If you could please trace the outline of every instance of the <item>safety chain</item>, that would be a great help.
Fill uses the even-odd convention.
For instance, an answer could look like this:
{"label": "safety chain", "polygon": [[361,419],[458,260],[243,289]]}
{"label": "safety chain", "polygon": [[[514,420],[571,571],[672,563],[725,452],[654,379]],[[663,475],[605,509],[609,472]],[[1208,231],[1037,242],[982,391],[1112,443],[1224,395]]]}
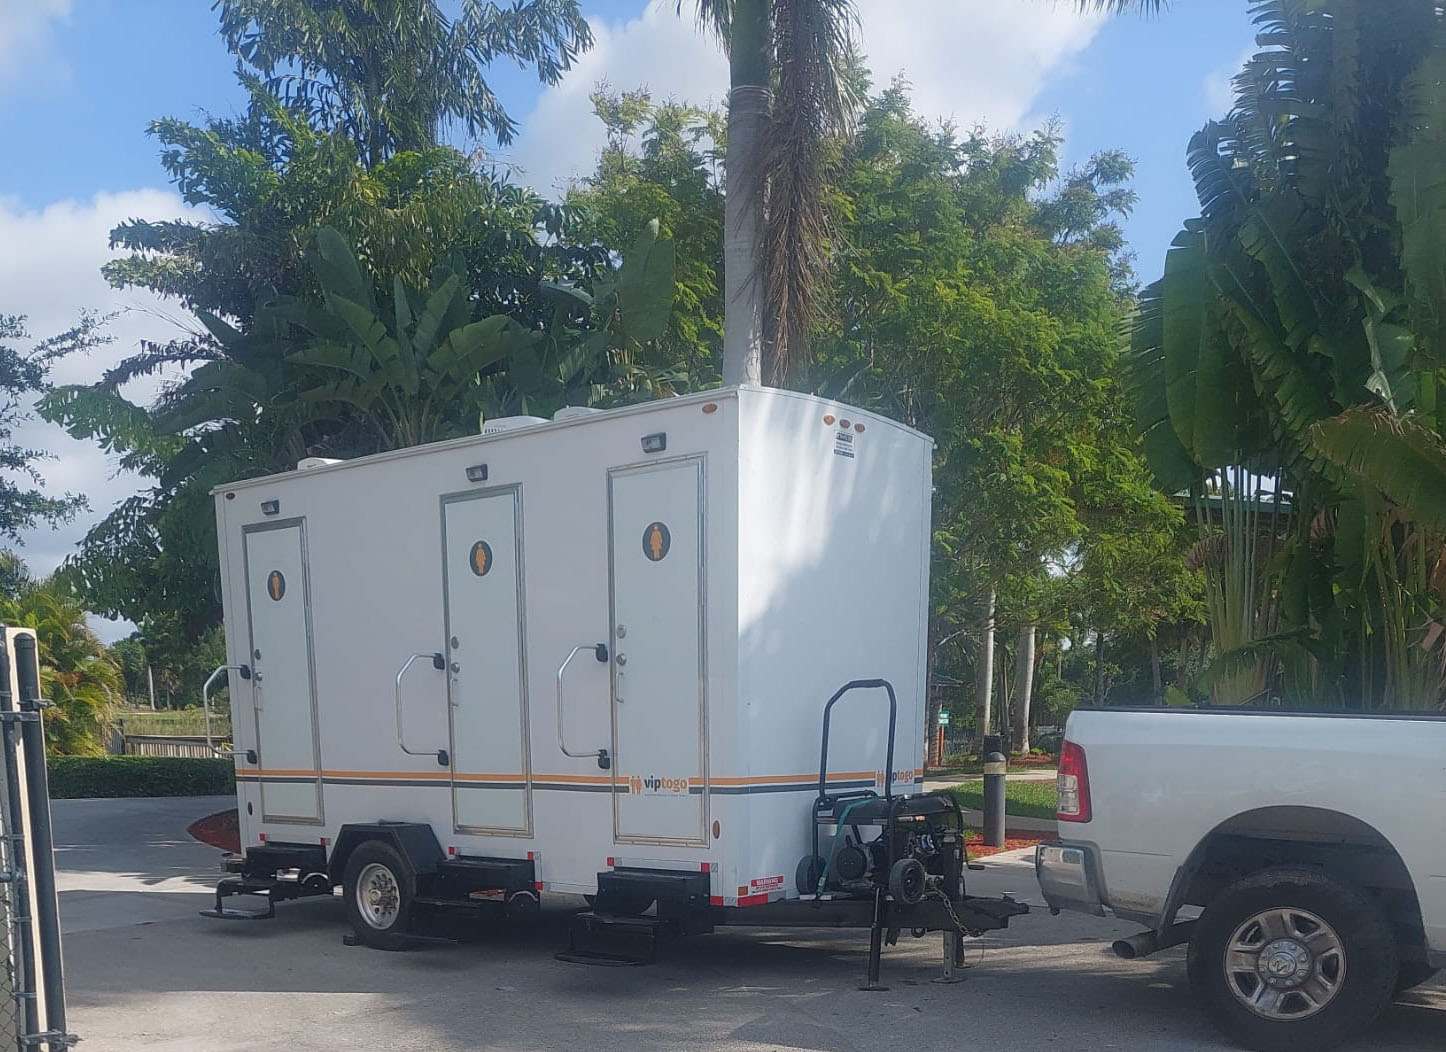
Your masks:
{"label": "safety chain", "polygon": [[973,938],[979,937],[984,934],[984,930],[978,930],[967,927],[959,918],[948,895],[935,887],[930,893],[933,897],[937,897],[943,904],[946,912],[953,923],[957,932],[962,935]]}

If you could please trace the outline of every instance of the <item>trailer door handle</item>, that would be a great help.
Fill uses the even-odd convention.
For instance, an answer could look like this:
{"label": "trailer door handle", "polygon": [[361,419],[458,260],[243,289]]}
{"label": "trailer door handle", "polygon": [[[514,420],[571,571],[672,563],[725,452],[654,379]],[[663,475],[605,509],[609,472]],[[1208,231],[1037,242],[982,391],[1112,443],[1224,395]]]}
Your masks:
{"label": "trailer door handle", "polygon": [[450,761],[446,750],[414,750],[408,747],[404,739],[403,715],[402,680],[414,662],[425,659],[430,661],[435,670],[446,670],[446,659],[442,653],[413,653],[405,662],[399,670],[395,678],[396,716],[396,729],[398,745],[405,754],[417,756],[434,756],[440,766],[448,766]]}
{"label": "trailer door handle", "polygon": [[558,742],[561,751],[564,755],[575,758],[596,757],[600,769],[606,770],[611,767],[611,760],[607,748],[586,751],[574,751],[569,749],[565,741],[564,724],[564,695],[563,686],[565,673],[570,663],[582,652],[591,651],[598,663],[606,663],[609,659],[609,652],[606,643],[576,645],[558,668],[556,676],[557,698],[557,720]]}

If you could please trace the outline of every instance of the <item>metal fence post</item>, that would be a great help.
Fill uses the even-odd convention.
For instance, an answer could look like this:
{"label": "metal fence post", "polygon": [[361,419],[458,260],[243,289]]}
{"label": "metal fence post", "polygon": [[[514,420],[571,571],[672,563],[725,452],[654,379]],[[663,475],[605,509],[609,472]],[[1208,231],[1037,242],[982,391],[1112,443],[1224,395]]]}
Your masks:
{"label": "metal fence post", "polygon": [[20,778],[16,697],[12,677],[12,665],[4,627],[0,627],[0,763],[3,767],[4,809],[0,822],[3,827],[3,856],[0,860],[6,880],[0,904],[0,935],[4,940],[5,1003],[0,1005],[6,1027],[3,1036],[21,1052],[31,1048],[26,1036],[40,1033],[37,990],[37,970],[33,950],[35,943],[30,913],[24,815],[25,807]]}
{"label": "metal fence post", "polygon": [[54,867],[54,850],[41,707],[37,642],[33,633],[16,634],[12,645],[16,667],[16,692],[18,696],[26,778],[26,788],[31,845],[34,861],[33,884],[36,922],[39,933],[41,985],[44,995],[45,1034],[48,1048],[53,1052],[70,1047],[72,1039],[67,1027],[58,900]]}

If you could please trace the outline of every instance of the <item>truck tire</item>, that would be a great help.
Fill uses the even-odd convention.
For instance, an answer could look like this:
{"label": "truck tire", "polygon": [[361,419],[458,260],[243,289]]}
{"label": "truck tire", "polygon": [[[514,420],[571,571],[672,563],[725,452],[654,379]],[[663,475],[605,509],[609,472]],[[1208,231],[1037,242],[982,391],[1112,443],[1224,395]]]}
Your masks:
{"label": "truck tire", "polygon": [[1418,963],[1403,963],[1400,967],[1399,973],[1395,988],[1397,994],[1404,993],[1428,982],[1436,976],[1439,970],[1426,964]]}
{"label": "truck tire", "polygon": [[1253,874],[1227,887],[1204,910],[1188,948],[1189,980],[1220,1027],[1240,1044],[1260,1052],[1286,1052],[1332,1048],[1368,1029],[1393,997],[1400,967],[1394,928],[1365,892],[1313,870],[1283,866]]}
{"label": "truck tire", "polygon": [[370,947],[387,950],[398,950],[405,947],[416,893],[416,881],[410,866],[393,846],[381,840],[371,839],[361,842],[352,852],[345,867],[343,890],[347,916],[359,941]]}

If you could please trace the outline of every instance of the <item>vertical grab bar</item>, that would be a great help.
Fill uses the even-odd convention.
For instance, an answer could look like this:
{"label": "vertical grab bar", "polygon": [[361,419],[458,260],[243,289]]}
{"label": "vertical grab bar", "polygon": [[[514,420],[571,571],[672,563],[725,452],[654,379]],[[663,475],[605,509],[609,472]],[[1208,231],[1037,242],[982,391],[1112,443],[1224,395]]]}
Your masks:
{"label": "vertical grab bar", "polygon": [[446,670],[446,657],[440,653],[422,653],[418,652],[409,656],[395,676],[396,724],[397,743],[405,754],[417,756],[435,756],[439,765],[448,767],[450,760],[446,749],[430,750],[413,750],[406,745],[404,738],[402,684],[403,679],[414,662],[421,659],[429,659],[436,670]]}
{"label": "vertical grab bar", "polygon": [[559,748],[564,755],[574,758],[597,758],[599,768],[606,770],[611,767],[611,760],[607,748],[579,752],[570,750],[565,743],[564,725],[563,682],[566,669],[576,656],[584,651],[592,651],[599,663],[606,663],[609,659],[609,651],[605,643],[579,645],[574,647],[558,668],[556,675],[557,715],[557,731]]}
{"label": "vertical grab bar", "polygon": [[203,684],[202,693],[204,722],[206,745],[209,751],[218,756],[234,755],[235,750],[227,751],[218,749],[213,742],[212,723],[213,719],[209,701],[209,693],[216,679],[224,673],[233,670],[238,671],[243,680],[249,680],[252,674],[248,665],[227,665],[223,664],[214,669]]}

